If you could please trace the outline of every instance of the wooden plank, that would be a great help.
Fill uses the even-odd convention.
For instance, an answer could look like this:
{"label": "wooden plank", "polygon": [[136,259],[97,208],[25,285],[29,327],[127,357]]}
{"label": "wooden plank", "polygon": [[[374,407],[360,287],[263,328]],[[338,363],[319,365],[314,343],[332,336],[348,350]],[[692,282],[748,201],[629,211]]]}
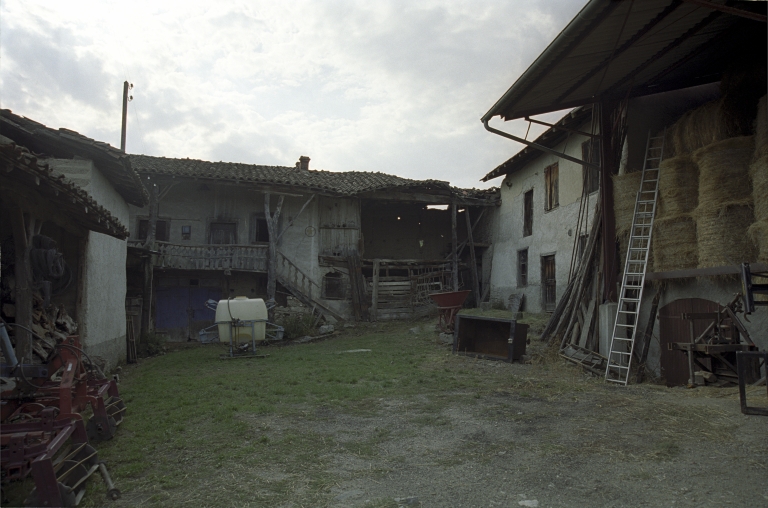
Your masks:
{"label": "wooden plank", "polygon": [[352,295],[353,309],[356,320],[360,321],[365,320],[369,320],[368,306],[366,301],[365,284],[365,280],[362,274],[360,256],[355,250],[347,257],[349,270],[350,283]]}
{"label": "wooden plank", "polygon": [[378,309],[379,297],[379,281],[380,263],[378,259],[376,259],[373,264],[372,287],[372,294],[371,317],[371,321],[377,321],[378,317],[377,313]]}
{"label": "wooden plank", "polygon": [[585,315],[584,322],[582,326],[580,337],[578,343],[579,347],[586,347],[588,338],[593,327],[595,319],[596,299],[593,298],[590,302]]}
{"label": "wooden plank", "polygon": [[645,371],[653,330],[655,324],[661,292],[657,291],[652,301],[652,305],[648,321],[639,345],[640,346],[639,365],[637,373],[636,382],[641,383],[644,377]]}

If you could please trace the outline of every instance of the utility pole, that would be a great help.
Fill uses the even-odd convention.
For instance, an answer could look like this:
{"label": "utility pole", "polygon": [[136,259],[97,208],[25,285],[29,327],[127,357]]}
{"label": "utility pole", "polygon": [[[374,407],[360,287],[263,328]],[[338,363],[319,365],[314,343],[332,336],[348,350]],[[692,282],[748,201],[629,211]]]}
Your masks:
{"label": "utility pole", "polygon": [[127,109],[127,105],[129,101],[133,99],[133,97],[128,95],[129,90],[133,88],[133,84],[131,84],[125,80],[123,90],[122,117],[121,144],[121,151],[125,153],[126,139]]}

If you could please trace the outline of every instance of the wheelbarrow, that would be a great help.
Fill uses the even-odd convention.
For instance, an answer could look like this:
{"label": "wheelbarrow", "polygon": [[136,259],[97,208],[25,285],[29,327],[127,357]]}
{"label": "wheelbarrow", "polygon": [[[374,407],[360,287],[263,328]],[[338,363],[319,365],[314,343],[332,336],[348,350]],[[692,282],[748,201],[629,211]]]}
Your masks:
{"label": "wheelbarrow", "polygon": [[444,333],[452,333],[454,329],[455,316],[462,307],[467,297],[471,292],[471,290],[464,290],[460,291],[435,293],[429,295],[435,302],[438,306],[439,315],[438,316],[438,326]]}

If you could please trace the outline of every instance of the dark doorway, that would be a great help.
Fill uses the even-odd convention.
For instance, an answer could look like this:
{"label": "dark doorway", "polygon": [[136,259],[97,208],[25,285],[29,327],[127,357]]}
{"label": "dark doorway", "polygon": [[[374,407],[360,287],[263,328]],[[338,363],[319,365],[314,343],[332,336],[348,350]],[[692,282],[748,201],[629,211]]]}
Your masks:
{"label": "dark doorway", "polygon": [[556,304],[556,282],[555,259],[555,255],[548,255],[541,258],[542,275],[543,309],[546,312],[550,312],[554,311]]}

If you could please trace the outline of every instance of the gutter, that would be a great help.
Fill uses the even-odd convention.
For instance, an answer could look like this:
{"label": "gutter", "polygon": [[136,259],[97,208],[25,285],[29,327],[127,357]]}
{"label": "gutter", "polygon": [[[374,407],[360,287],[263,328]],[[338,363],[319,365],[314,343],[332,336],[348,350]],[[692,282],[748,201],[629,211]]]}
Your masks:
{"label": "gutter", "polygon": [[526,145],[544,152],[549,153],[563,159],[591,168],[600,170],[600,166],[593,163],[587,162],[557,151],[548,147],[527,140],[491,127],[488,125],[489,119],[485,118],[483,121],[484,126],[487,131]]}

